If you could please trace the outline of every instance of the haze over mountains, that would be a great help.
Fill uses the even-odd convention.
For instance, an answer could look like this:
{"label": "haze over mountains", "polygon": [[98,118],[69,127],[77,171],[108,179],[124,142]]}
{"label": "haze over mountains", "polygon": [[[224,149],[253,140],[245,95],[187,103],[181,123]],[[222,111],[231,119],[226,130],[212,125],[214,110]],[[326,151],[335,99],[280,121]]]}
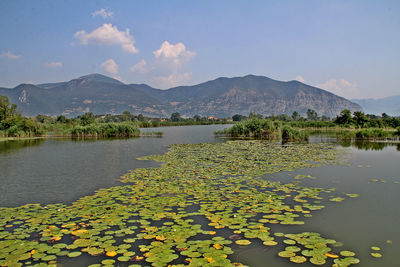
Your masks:
{"label": "haze over mountains", "polygon": [[38,114],[76,116],[90,111],[96,114],[119,114],[127,110],[134,114],[140,114],[156,117],[169,117],[171,113],[178,112],[184,116],[193,116],[197,114],[203,116],[230,117],[235,114],[247,115],[251,112],[259,113],[264,115],[291,114],[296,111],[304,115],[309,108],[315,110],[319,116],[323,115],[333,117],[340,113],[343,109],[362,110],[361,106],[348,100],[321,89],[296,81],[285,82],[274,80],[264,76],[249,75],[242,77],[226,78],[222,77],[193,86],[181,86],[163,90],[153,88],[145,84],[125,84],[115,79],[99,74],[91,74],[66,82],[39,84],[22,84],[12,89],[0,88],[0,95],[6,95],[12,103],[16,103],[25,116],[34,116]]}
{"label": "haze over mountains", "polygon": [[399,116],[400,114],[400,95],[396,95],[392,96],[378,99],[352,99],[351,101],[360,105],[364,110],[367,114],[373,114],[380,115],[383,113],[385,113],[392,116]]}

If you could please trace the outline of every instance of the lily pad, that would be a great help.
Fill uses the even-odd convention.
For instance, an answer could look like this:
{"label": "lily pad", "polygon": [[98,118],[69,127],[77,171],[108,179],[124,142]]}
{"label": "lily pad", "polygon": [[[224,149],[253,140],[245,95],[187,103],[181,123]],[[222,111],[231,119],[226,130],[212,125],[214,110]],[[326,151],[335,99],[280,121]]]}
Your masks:
{"label": "lily pad", "polygon": [[351,257],[355,256],[355,253],[351,251],[341,251],[340,254],[341,255],[345,257]]}
{"label": "lily pad", "polygon": [[75,252],[71,252],[66,255],[71,258],[72,258],[80,256],[82,253],[83,252],[77,251]]}
{"label": "lily pad", "polygon": [[247,240],[236,240],[235,243],[239,245],[250,245],[251,243],[251,241]]}
{"label": "lily pad", "polygon": [[288,258],[296,256],[297,255],[293,252],[289,251],[280,251],[278,254],[278,256],[282,257],[286,257]]}
{"label": "lily pad", "polygon": [[301,256],[293,256],[295,257],[290,257],[290,261],[296,263],[303,263],[307,261],[307,259],[305,257]]}
{"label": "lily pad", "polygon": [[278,244],[276,241],[271,240],[269,241],[264,241],[263,244],[269,246],[274,246]]}

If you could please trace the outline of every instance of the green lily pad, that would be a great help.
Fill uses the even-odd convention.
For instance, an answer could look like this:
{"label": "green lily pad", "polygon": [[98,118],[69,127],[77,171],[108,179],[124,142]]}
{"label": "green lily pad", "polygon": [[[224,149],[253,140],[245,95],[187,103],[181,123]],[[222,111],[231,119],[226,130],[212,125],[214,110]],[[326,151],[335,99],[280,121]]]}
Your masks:
{"label": "green lily pad", "polygon": [[287,246],[285,249],[286,251],[297,252],[301,251],[301,248],[300,248],[296,246]]}
{"label": "green lily pad", "polygon": [[71,252],[66,255],[71,258],[72,258],[80,256],[82,253],[83,252],[77,251],[75,252]]}
{"label": "green lily pad", "polygon": [[296,241],[290,239],[287,239],[283,240],[284,243],[290,245],[295,245],[296,243]]}
{"label": "green lily pad", "polygon": [[113,265],[115,262],[115,260],[109,259],[105,259],[107,260],[103,260],[101,263],[104,265]]}
{"label": "green lily pad", "polygon": [[340,254],[341,255],[345,257],[351,257],[355,256],[355,253],[351,251],[341,251]]}
{"label": "green lily pad", "polygon": [[269,246],[274,246],[278,244],[276,241],[270,240],[268,241],[264,241],[263,244]]}
{"label": "green lily pad", "polygon": [[282,257],[286,257],[288,258],[296,256],[297,255],[293,252],[289,251],[280,251],[278,254],[278,256]]}
{"label": "green lily pad", "polygon": [[130,257],[126,256],[121,256],[117,258],[119,260],[117,261],[125,262],[130,260]]}
{"label": "green lily pad", "polygon": [[251,243],[251,241],[247,240],[236,240],[235,243],[239,245],[250,245]]}
{"label": "green lily pad", "polygon": [[307,261],[307,259],[305,257],[301,256],[293,256],[295,257],[290,257],[290,261],[296,263],[303,263]]}

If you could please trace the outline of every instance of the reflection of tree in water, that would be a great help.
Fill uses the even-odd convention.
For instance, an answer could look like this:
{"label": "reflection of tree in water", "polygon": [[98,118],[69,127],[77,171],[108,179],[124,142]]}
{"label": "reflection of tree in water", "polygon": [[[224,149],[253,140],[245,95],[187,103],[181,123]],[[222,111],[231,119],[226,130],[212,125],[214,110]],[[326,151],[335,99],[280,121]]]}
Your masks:
{"label": "reflection of tree in water", "polygon": [[18,140],[0,141],[0,153],[11,153],[17,150],[32,146],[36,146],[41,145],[44,141],[44,139],[22,139]]}
{"label": "reflection of tree in water", "polygon": [[353,146],[357,147],[358,149],[367,150],[383,150],[386,146],[393,145],[393,144],[381,142],[373,142],[361,140],[356,140],[355,142],[354,140]]}
{"label": "reflection of tree in water", "polygon": [[382,150],[386,147],[391,146],[396,146],[397,150],[400,151],[400,145],[399,143],[381,142],[376,142],[365,140],[352,140],[348,139],[350,140],[341,140],[340,139],[339,144],[345,147],[349,147],[352,146],[357,148],[361,150]]}
{"label": "reflection of tree in water", "polygon": [[350,147],[352,143],[351,139],[339,139],[338,142],[341,146],[346,147]]}

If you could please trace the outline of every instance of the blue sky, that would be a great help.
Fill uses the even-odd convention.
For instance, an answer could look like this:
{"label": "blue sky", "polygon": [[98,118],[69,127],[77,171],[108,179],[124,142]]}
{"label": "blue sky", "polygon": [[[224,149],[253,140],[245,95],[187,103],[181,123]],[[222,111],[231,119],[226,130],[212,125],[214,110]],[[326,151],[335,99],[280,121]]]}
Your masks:
{"label": "blue sky", "polygon": [[264,75],[277,80],[299,80],[311,85],[317,86],[348,98],[374,98],[400,94],[400,1],[374,1],[362,0],[326,1],[322,0],[310,1],[183,1],[40,1],[0,0],[0,86],[13,87],[21,83],[38,83],[64,81],[92,73],[100,73],[117,78],[126,83],[146,83],[158,88],[195,84],[222,76],[229,77],[251,74]]}

